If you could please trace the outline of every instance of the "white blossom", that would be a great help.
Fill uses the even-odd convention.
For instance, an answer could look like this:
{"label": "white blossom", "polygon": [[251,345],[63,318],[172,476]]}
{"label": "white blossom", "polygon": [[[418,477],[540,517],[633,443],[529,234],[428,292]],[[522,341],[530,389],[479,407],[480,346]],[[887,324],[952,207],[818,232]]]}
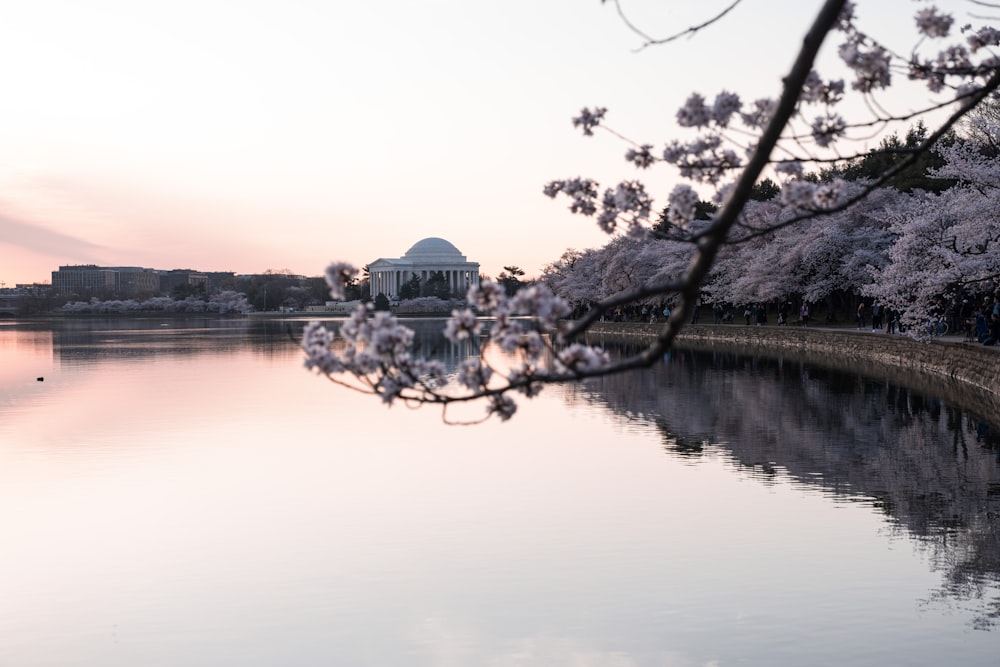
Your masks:
{"label": "white blossom", "polygon": [[727,127],[732,116],[740,111],[742,105],[739,97],[737,94],[724,91],[717,95],[712,109],[711,118],[719,127]]}
{"label": "white blossom", "polygon": [[520,289],[510,300],[510,306],[513,313],[529,315],[537,319],[545,329],[549,330],[557,327],[559,319],[565,317],[570,313],[571,309],[566,301],[553,293],[551,289],[545,283],[537,283]]}
{"label": "white blossom", "polygon": [[775,171],[777,174],[787,176],[791,178],[801,178],[805,172],[802,163],[799,161],[784,161],[775,165]]}
{"label": "white blossom", "polygon": [[964,45],[953,45],[941,51],[940,51],[934,63],[934,67],[944,73],[962,73],[974,68],[969,52]]}
{"label": "white blossom", "polygon": [[610,357],[606,351],[599,347],[590,346],[579,343],[574,343],[559,352],[557,360],[562,369],[579,372],[592,371],[607,367],[610,363]]}
{"label": "white blossom", "polygon": [[303,334],[303,348],[305,352],[305,368],[310,369],[315,369],[324,374],[329,374],[343,372],[345,367],[341,360],[330,348],[334,339],[333,334],[321,324],[317,322],[310,322],[305,328]]}
{"label": "white blossom", "polygon": [[688,147],[675,140],[666,145],[663,152],[663,160],[674,165],[683,158],[688,152]]}
{"label": "white blossom", "polygon": [[571,212],[589,216],[593,215],[597,211],[596,201],[598,194],[598,183],[590,179],[575,178],[571,179],[552,181],[543,188],[543,193],[550,198],[557,196],[560,192],[570,197],[572,201],[570,208]]}
{"label": "white blossom", "polygon": [[818,116],[814,121],[811,126],[813,138],[820,147],[827,147],[838,138],[842,137],[846,128],[846,123],[842,117],[838,114],[828,114],[824,116]]}
{"label": "white blossom", "polygon": [[509,313],[503,312],[499,312],[496,316],[490,331],[490,340],[495,343],[505,352],[511,353],[518,349],[524,330],[520,321],[512,319]]}
{"label": "white blossom", "polygon": [[434,359],[410,359],[407,369],[412,377],[419,377],[423,383],[435,386],[442,386],[447,384],[447,374],[445,366],[440,360]]}
{"label": "white blossom", "polygon": [[632,163],[639,168],[645,169],[651,166],[656,161],[652,153],[652,145],[644,144],[637,149],[631,148],[626,152],[626,160]]}
{"label": "white blossom", "polygon": [[471,285],[467,293],[467,301],[474,305],[479,310],[485,312],[492,312],[500,309],[506,305],[506,295],[502,286],[492,281],[483,281],[476,285]]}
{"label": "white blossom", "polygon": [[573,123],[574,127],[581,127],[584,135],[590,136],[593,135],[593,128],[599,125],[607,111],[605,107],[596,107],[592,110],[585,107],[581,111],[580,116],[573,118]]}
{"label": "white blossom", "polygon": [[844,92],[844,84],[843,80],[824,82],[817,72],[814,70],[809,74],[803,87],[803,91],[800,98],[803,102],[810,103],[819,103],[830,106],[834,105],[842,100]]}
{"label": "white blossom", "polygon": [[891,83],[891,73],[890,69],[891,57],[888,51],[879,45],[866,45],[860,37],[853,35],[839,47],[838,52],[841,58],[855,73],[855,80],[851,87],[861,92],[867,93],[877,89],[884,89],[889,87]]}
{"label": "white blossom", "polygon": [[816,188],[816,185],[808,181],[796,180],[785,184],[781,191],[781,200],[785,205],[802,209],[808,209],[812,207]]}
{"label": "white blossom", "polygon": [[482,363],[480,358],[466,358],[458,365],[457,382],[461,385],[470,389],[476,390],[487,387],[494,371],[488,366]]}
{"label": "white blossom", "polygon": [[539,371],[532,363],[520,363],[510,369],[507,376],[507,380],[510,385],[515,386],[517,391],[529,398],[536,396],[541,392],[544,386],[542,382],[538,381]]}
{"label": "white blossom", "polygon": [[624,181],[612,189],[606,189],[602,199],[602,209],[598,219],[598,224],[605,233],[614,232],[621,217],[631,226],[635,225],[649,217],[652,205],[652,200],[646,192],[643,183],[636,181]]}
{"label": "white blossom", "polygon": [[673,189],[668,198],[669,209],[667,215],[669,222],[676,225],[683,226],[693,220],[695,215],[696,206],[699,200],[698,194],[688,184],[678,184]]}
{"label": "white blossom", "polygon": [[994,46],[1000,46],[1000,30],[988,26],[984,26],[977,31],[967,36],[966,40],[973,54],[982,48]]}
{"label": "white blossom", "polygon": [[767,98],[762,98],[754,101],[749,110],[745,112],[741,112],[741,119],[746,126],[752,129],[762,129],[767,125],[777,106],[777,101]]}
{"label": "white blossom", "polygon": [[473,312],[467,308],[463,310],[453,310],[451,316],[447,322],[444,331],[444,336],[453,342],[457,342],[470,337],[478,336],[481,329],[481,325]]}
{"label": "white blossom", "polygon": [[698,127],[707,126],[710,120],[711,116],[709,111],[705,104],[705,100],[703,96],[697,93],[692,93],[686,101],[684,106],[679,109],[676,115],[677,122],[682,127]]}
{"label": "white blossom", "polygon": [[837,30],[846,31],[852,29],[855,16],[856,3],[850,1],[845,2],[838,17],[837,26]]}
{"label": "white blossom", "polygon": [[841,203],[845,192],[845,183],[838,179],[830,182],[818,184],[814,189],[812,199],[812,204],[814,208],[822,210],[832,208]]}
{"label": "white blossom", "polygon": [[342,300],[345,296],[345,285],[353,279],[357,273],[357,269],[351,264],[344,262],[334,262],[327,267],[325,277],[330,290],[331,297],[336,300]]}
{"label": "white blossom", "polygon": [[942,38],[947,36],[953,22],[953,18],[949,15],[940,13],[936,6],[932,6],[919,10],[916,14],[915,19],[918,30],[920,33],[933,38]]}
{"label": "white blossom", "polygon": [[506,421],[514,415],[517,409],[516,403],[508,396],[504,394],[498,395],[491,395],[488,400],[489,404],[488,409],[488,414],[498,416],[502,421]]}

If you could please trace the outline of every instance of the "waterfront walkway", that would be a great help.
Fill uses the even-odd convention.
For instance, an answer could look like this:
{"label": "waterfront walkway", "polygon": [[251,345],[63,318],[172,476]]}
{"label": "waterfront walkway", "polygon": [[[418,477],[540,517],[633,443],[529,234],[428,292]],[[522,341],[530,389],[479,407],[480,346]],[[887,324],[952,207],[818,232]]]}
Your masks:
{"label": "waterfront walkway", "polygon": [[[1000,415],[1000,348],[965,341],[964,332],[921,341],[906,335],[859,329],[852,325],[784,326],[731,324],[688,324],[681,330],[676,342],[678,348],[769,356],[879,378],[949,400],[958,405],[971,406],[985,416]],[[591,342],[609,341],[638,342],[656,335],[663,323],[619,322],[597,322],[591,328],[586,337]]]}

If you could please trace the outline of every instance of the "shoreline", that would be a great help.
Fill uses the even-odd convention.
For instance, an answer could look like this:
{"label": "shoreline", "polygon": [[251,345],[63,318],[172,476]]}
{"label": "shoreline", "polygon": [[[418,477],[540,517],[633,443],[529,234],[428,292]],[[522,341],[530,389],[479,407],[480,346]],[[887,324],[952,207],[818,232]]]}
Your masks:
{"label": "shoreline", "polygon": [[[876,380],[885,381],[940,398],[960,408],[966,409],[995,424],[1000,413],[1000,348],[965,342],[960,334],[923,342],[904,335],[860,330],[846,326],[839,327],[763,326],[687,324],[674,343],[678,349],[762,356],[775,359],[807,364],[831,370],[857,373]],[[654,337],[662,324],[597,322],[585,335],[587,342],[635,342]]]}

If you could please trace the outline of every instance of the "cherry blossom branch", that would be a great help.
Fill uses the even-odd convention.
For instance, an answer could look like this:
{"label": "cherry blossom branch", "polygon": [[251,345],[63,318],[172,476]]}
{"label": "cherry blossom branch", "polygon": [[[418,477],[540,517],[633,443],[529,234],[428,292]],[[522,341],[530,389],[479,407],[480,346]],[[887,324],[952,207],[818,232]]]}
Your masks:
{"label": "cherry blossom branch", "polygon": [[832,214],[846,210],[863,200],[914,164],[950,132],[953,127],[975,107],[1000,87],[1000,69],[980,88],[965,97],[966,103],[948,117],[939,127],[914,149],[899,149],[898,152],[907,156],[888,169],[878,178],[866,185],[859,193],[829,207],[822,209],[811,209],[785,220],[769,225],[765,228],[757,229],[738,239],[732,239],[731,243],[745,242],[813,217]]}
{"label": "cherry blossom branch", "polygon": [[650,296],[658,296],[678,292],[684,288],[684,281],[673,280],[664,282],[646,284],[638,288],[620,293],[610,298],[602,300],[594,305],[588,313],[574,322],[561,336],[568,341],[573,340],[588,329],[590,325],[600,319],[607,310],[633,303]]}
{"label": "cherry blossom branch", "polygon": [[826,0],[806,35],[790,72],[783,80],[783,91],[776,107],[744,171],[738,179],[723,208],[697,242],[698,248],[686,274],[677,305],[653,344],[641,355],[648,364],[655,363],[670,346],[691,315],[696,306],[700,290],[719,251],[750,197],[754,185],[769,162],[771,153],[779,141],[785,127],[795,112],[802,89],[824,40],[837,23],[846,0]]}

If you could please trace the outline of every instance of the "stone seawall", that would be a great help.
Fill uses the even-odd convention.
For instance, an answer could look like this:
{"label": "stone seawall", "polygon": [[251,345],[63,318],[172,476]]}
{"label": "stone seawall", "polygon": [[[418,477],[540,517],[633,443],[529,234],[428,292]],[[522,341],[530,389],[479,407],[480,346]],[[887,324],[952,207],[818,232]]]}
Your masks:
{"label": "stone seawall", "polygon": [[[729,325],[689,325],[683,329],[677,341],[677,348],[750,354],[801,362],[836,370],[853,372],[887,381],[938,397],[977,414],[995,424],[1000,423],[1000,349],[961,341],[956,335],[923,343],[904,336],[847,329],[798,327]],[[587,338],[592,342],[601,341],[640,342],[655,335],[659,326],[642,323],[604,323],[594,324]]]}

